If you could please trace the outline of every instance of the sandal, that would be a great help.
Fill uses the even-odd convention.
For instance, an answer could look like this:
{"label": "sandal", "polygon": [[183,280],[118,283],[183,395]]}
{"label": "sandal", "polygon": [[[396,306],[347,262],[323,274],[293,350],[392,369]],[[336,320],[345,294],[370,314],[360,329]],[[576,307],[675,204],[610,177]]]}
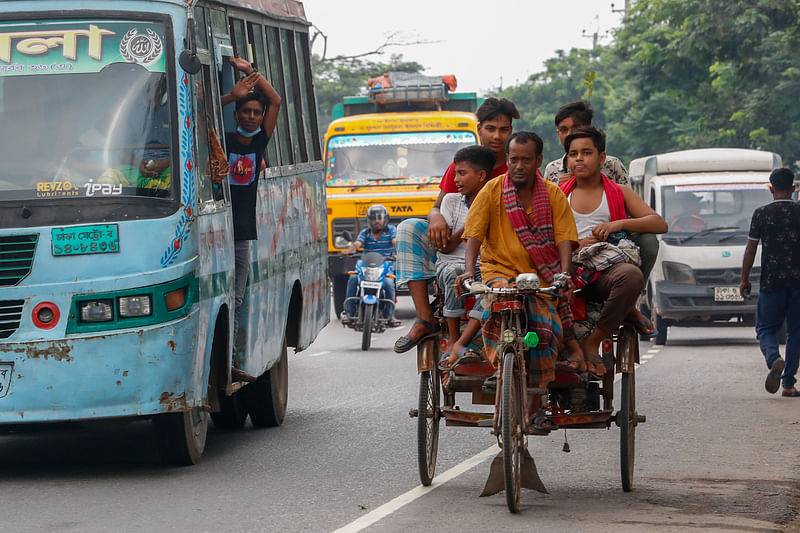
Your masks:
{"label": "sandal", "polygon": [[539,411],[532,416],[529,426],[531,429],[538,433],[549,433],[550,431],[557,430],[558,426],[543,413]]}
{"label": "sandal", "polygon": [[579,359],[573,355],[572,356],[568,356],[563,360],[556,362],[556,366],[565,370],[571,371],[577,373],[582,373],[587,371],[587,364],[585,359]]}
{"label": "sandal", "polygon": [[426,331],[417,339],[412,339],[407,335],[402,336],[394,343],[394,351],[397,353],[404,353],[415,347],[421,342],[438,334],[440,330],[440,327],[438,323],[431,324],[431,323],[417,317],[414,324],[420,324],[426,327]]}
{"label": "sandal", "polygon": [[466,347],[459,349],[457,360],[451,362],[449,359],[451,354],[449,353],[444,353],[438,366],[439,370],[447,371],[459,364],[465,364],[474,363],[482,361],[482,357],[478,354]]}
{"label": "sandal", "polygon": [[[653,338],[658,335],[658,331],[653,324],[649,319],[645,318],[644,320],[633,321],[632,324],[635,330],[636,330],[640,337],[647,339]],[[649,333],[644,330],[650,328],[653,330]]]}
{"label": "sandal", "polygon": [[607,370],[601,357],[597,354],[584,353],[584,357],[587,367],[587,372],[590,378],[599,380],[603,378]]}

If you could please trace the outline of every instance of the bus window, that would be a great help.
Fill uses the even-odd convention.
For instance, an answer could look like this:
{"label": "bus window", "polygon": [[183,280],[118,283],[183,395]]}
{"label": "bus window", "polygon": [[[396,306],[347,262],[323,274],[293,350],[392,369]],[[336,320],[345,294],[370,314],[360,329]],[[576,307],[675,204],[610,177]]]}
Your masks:
{"label": "bus window", "polygon": [[292,68],[294,63],[294,42],[291,30],[281,29],[281,52],[283,71],[285,83],[285,95],[283,99],[287,109],[288,120],[295,162],[302,162],[307,161],[307,155],[303,139],[299,130],[302,126],[302,118],[298,112],[295,87],[296,71]]}
{"label": "bus window", "polygon": [[217,9],[209,9],[211,24],[212,34],[219,36],[228,36],[228,28],[224,11]]}
{"label": "bus window", "polygon": [[267,41],[270,75],[270,82],[281,97],[283,102],[279,113],[277,126],[273,136],[278,142],[278,146],[280,157],[280,165],[288,165],[294,163],[293,153],[291,148],[287,114],[287,107],[286,103],[288,99],[284,85],[281,61],[280,47],[278,35],[278,29],[273,27],[267,27]]}
{"label": "bus window", "polygon": [[244,21],[235,18],[231,18],[230,21],[231,34],[233,41],[234,50],[240,57],[252,62],[252,58],[247,43],[244,30]]}
{"label": "bus window", "polygon": [[306,144],[310,160],[320,160],[320,155],[319,136],[317,123],[316,108],[313,97],[313,81],[310,75],[309,64],[309,50],[308,35],[305,33],[295,32],[296,44],[296,51],[299,79],[299,84],[301,99],[303,124]]}
{"label": "bus window", "polygon": [[[248,31],[254,56],[255,68],[265,79],[270,80],[269,70],[267,64],[263,28],[260,24],[248,23]],[[270,142],[267,147],[266,162],[267,166],[277,166],[278,159],[277,152],[277,142]]]}
{"label": "bus window", "polygon": [[208,27],[206,19],[206,10],[201,7],[194,7],[195,27],[195,31],[198,48],[209,49],[208,40]]}

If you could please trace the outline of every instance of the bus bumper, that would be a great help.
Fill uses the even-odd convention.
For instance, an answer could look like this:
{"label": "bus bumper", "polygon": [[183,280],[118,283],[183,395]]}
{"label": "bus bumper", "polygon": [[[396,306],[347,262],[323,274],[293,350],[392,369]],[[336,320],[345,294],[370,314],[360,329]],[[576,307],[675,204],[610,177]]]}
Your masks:
{"label": "bus bumper", "polygon": [[205,362],[195,359],[196,334],[196,312],[182,319],[150,328],[49,341],[0,343],[0,424],[69,421],[149,415],[184,410],[202,404],[208,379]]}

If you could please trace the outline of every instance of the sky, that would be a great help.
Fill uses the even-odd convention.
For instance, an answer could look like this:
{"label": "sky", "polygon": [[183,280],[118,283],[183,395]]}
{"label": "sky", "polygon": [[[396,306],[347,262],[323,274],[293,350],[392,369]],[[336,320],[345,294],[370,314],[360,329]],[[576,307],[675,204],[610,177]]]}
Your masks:
{"label": "sky", "polygon": [[[385,41],[386,36],[393,32],[400,32],[399,37],[405,41],[428,41],[427,44],[390,48],[382,58],[388,61],[390,53],[402,53],[405,60],[416,61],[426,67],[425,73],[431,75],[455,74],[459,91],[474,91],[484,95],[497,88],[522,83],[532,74],[543,71],[543,61],[554,56],[557,49],[569,50],[574,47],[591,48],[593,33],[598,32],[601,44],[609,42],[612,37],[603,35],[621,22],[622,13],[612,13],[611,0],[446,0],[302,0],[308,20],[328,36],[327,57],[358,54],[374,49]],[[317,39],[313,51],[322,54],[321,39]],[[626,0],[616,0],[614,7],[618,9],[624,6]],[[505,25],[491,19],[513,21]]]}

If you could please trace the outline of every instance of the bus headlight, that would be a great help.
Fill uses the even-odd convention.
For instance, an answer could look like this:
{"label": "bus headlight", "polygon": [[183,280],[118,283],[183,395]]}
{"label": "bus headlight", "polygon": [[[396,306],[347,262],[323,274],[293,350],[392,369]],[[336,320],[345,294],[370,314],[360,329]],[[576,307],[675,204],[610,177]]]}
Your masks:
{"label": "bus headlight", "polygon": [[132,296],[120,297],[118,301],[119,311],[120,317],[128,318],[129,317],[137,317],[148,316],[152,313],[151,298],[147,295],[139,295],[137,296]]}
{"label": "bus headlight", "polygon": [[112,308],[113,302],[110,300],[97,300],[95,301],[85,301],[80,304],[80,314],[82,322],[104,322],[113,320],[113,312]]}

